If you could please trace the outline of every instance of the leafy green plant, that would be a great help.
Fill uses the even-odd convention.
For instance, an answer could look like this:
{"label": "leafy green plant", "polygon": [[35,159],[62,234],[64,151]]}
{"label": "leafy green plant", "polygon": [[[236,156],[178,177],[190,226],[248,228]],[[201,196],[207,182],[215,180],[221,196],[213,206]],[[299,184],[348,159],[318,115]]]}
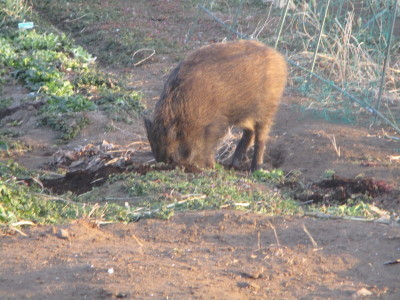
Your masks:
{"label": "leafy green plant", "polygon": [[282,169],[274,169],[270,171],[261,169],[252,173],[252,175],[256,180],[261,181],[271,181],[277,183],[281,182],[285,179],[285,175]]}
{"label": "leafy green plant", "polygon": [[10,139],[10,136],[18,136],[20,132],[0,132],[0,158],[4,158],[9,157],[14,154],[24,152],[31,150],[31,148],[22,142],[16,140]]}
{"label": "leafy green plant", "polygon": [[17,222],[27,221],[39,224],[47,224],[64,223],[71,220],[88,216],[92,208],[78,203],[74,203],[71,201],[67,201],[61,197],[56,197],[39,192],[41,188],[37,185],[27,186],[23,181],[13,178],[5,179],[0,176],[0,225],[4,226],[16,226]]}
{"label": "leafy green plant", "polygon": [[[10,98],[5,98],[7,99],[2,98],[0,102],[0,110],[7,108],[12,102],[12,99]],[[0,91],[1,93],[1,89]]]}
{"label": "leafy green plant", "polygon": [[371,205],[365,202],[361,200],[349,200],[348,203],[340,205],[334,205],[326,206],[328,205],[316,206],[311,206],[309,211],[316,211],[321,212],[327,214],[331,216],[344,217],[356,217],[373,218],[377,217],[376,213],[371,209]]}
{"label": "leafy green plant", "polygon": [[48,112],[67,113],[86,111],[93,110],[97,107],[95,104],[87,98],[79,94],[75,94],[70,97],[62,96],[52,96],[47,102],[47,106],[41,111],[44,113]]}
{"label": "leafy green plant", "polygon": [[101,89],[99,94],[99,98],[94,102],[103,108],[107,112],[108,112],[111,118],[116,121],[121,121],[128,122],[131,117],[137,115],[137,112],[143,111],[145,107],[141,101],[142,95],[141,93],[134,91],[128,91],[120,89],[111,91],[107,89]]}
{"label": "leafy green plant", "polygon": [[332,178],[333,174],[334,176],[336,172],[335,171],[331,169],[327,169],[327,171],[326,169],[323,175],[323,178],[328,178],[326,179]]}
{"label": "leafy green plant", "polygon": [[77,136],[77,135],[81,130],[83,128],[90,123],[89,119],[84,115],[79,116],[69,113],[62,114],[54,113],[43,113],[41,117],[41,121],[42,125],[46,125],[61,133],[61,139],[66,141],[72,139]]}
{"label": "leafy green plant", "polygon": [[[76,136],[83,127],[89,124],[88,119],[76,113],[98,109],[106,111],[119,120],[128,121],[144,108],[141,102],[141,94],[127,89],[116,80],[111,81],[110,76],[98,71],[94,63],[94,58],[81,47],[74,46],[69,38],[64,34],[56,34],[31,30],[0,36],[0,64],[10,69],[16,78],[46,102],[40,111],[42,124],[51,126],[55,130],[61,131],[61,139],[70,139]],[[69,120],[76,118],[75,122]]]}
{"label": "leafy green plant", "polygon": [[0,155],[4,150],[4,152],[8,152],[9,147],[7,142],[3,140],[0,140]]}
{"label": "leafy green plant", "polygon": [[35,30],[30,30],[28,31],[21,31],[15,40],[16,44],[20,50],[28,50],[26,51],[32,50],[36,51],[40,50],[55,51],[63,51],[61,50],[66,49],[73,48],[70,41],[65,34],[59,34],[59,35],[51,33],[39,33]]}

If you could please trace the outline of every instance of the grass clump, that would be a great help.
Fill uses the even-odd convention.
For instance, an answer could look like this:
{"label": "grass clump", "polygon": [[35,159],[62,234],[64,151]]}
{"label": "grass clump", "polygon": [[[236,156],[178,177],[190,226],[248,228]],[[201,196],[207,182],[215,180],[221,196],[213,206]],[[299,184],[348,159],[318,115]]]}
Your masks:
{"label": "grass clump", "polygon": [[[280,170],[263,171],[247,176],[241,176],[233,171],[226,171],[220,166],[213,170],[206,170],[200,174],[186,173],[182,170],[160,171],[155,170],[143,175],[134,173],[126,174],[118,174],[109,178],[108,184],[78,196],[71,193],[54,196],[41,185],[39,175],[26,170],[10,160],[6,163],[0,163],[0,227],[7,228],[17,226],[22,222],[32,222],[36,224],[48,224],[63,223],[83,218],[101,221],[122,222],[136,221],[141,218],[160,218],[167,219],[180,211],[191,211],[221,209],[232,209],[260,213],[273,216],[282,215],[309,215],[327,214],[333,217],[362,217],[368,219],[377,218],[373,204],[368,204],[367,196],[350,199],[344,203],[332,203],[310,204],[305,206],[294,200],[290,193],[283,188],[277,188],[287,180]],[[126,196],[121,198],[107,198],[107,189],[111,187],[111,195],[115,195],[116,188]],[[123,199],[124,205],[120,204]]]}
{"label": "grass clump", "polygon": [[[367,220],[374,220],[383,216],[379,212],[384,212],[385,211],[375,208],[377,207],[370,203],[371,199],[367,196],[359,196],[354,199],[348,199],[346,203],[342,204],[339,203],[335,204],[310,205],[307,210],[307,214],[319,216],[322,212],[324,218],[325,216],[347,219],[351,219],[358,220],[356,219]],[[389,215],[389,213],[386,214]]]}
{"label": "grass clump", "polygon": [[21,167],[11,160],[5,163],[0,161],[0,227],[6,227],[22,221],[31,222],[38,224],[61,223],[77,217],[80,209],[71,205],[55,201],[45,201],[46,194],[43,193],[42,188],[37,182],[28,180],[33,178],[37,175]]}
{"label": "grass clump", "polygon": [[90,204],[74,201],[76,196],[69,194],[58,196],[53,195],[44,189],[40,182],[39,175],[23,168],[11,160],[6,163],[0,162],[0,230],[5,230],[22,225],[43,224],[57,224],[66,223],[72,220],[85,218],[89,219],[109,221],[130,221],[126,208],[116,204],[106,204],[102,205],[94,204]]}
{"label": "grass clump", "polygon": [[[390,2],[343,1],[339,3],[331,2],[327,14],[317,54],[313,71],[361,100],[364,106],[376,107],[376,101],[381,82],[382,70],[389,33],[389,21],[391,14]],[[314,53],[317,46],[317,38],[322,26],[322,18],[326,3],[314,1],[298,3],[293,11],[289,12],[280,42],[281,47],[285,48],[288,56],[299,65],[311,69]],[[352,124],[360,122],[364,123],[367,116],[365,112],[343,95],[326,84],[320,84],[306,73],[294,69],[292,74],[293,84],[302,95],[309,97],[311,101],[303,104],[316,115],[330,121]],[[399,122],[399,116],[391,103],[398,97],[398,77],[399,72],[398,55],[399,40],[394,34],[390,54],[391,58],[386,74],[385,87],[382,110],[394,123]],[[374,13],[387,11],[383,16],[379,17]]]}
{"label": "grass clump", "polygon": [[254,177],[257,181],[266,182],[264,181],[269,181],[275,183],[283,182],[285,179],[285,175],[283,170],[281,169],[274,169],[270,171],[269,171],[261,169],[260,170],[256,170],[256,171],[252,173],[253,179]]}
{"label": "grass clump", "polygon": [[24,20],[26,15],[27,16],[31,13],[31,8],[28,4],[26,0],[4,0],[0,1],[0,28],[7,25],[8,24],[17,22],[20,20]]}
{"label": "grass clump", "polygon": [[0,225],[9,225],[23,221],[33,222],[37,224],[61,223],[77,217],[77,212],[76,207],[53,201],[45,201],[43,195],[39,194],[40,190],[39,187],[27,187],[25,183],[14,178],[7,179],[0,178]]}
{"label": "grass clump", "polygon": [[128,221],[127,216],[126,209],[116,204],[106,205],[89,205],[69,200],[68,197],[54,196],[43,192],[38,184],[28,186],[25,181],[19,180],[14,177],[6,179],[0,176],[0,228],[6,229],[11,227],[30,223],[43,225],[48,224],[63,224],[78,219],[89,219],[109,221]]}
{"label": "grass clump", "polygon": [[31,147],[30,147],[24,143],[11,138],[11,137],[15,137],[19,135],[20,134],[19,132],[11,131],[5,132],[2,130],[0,130],[0,159],[4,159],[19,154],[17,153],[27,152],[31,150]]}
{"label": "grass clump", "polygon": [[[336,201],[332,199],[320,202],[309,201],[303,202],[306,195],[315,193],[310,187],[303,184],[299,178],[300,174],[285,175],[283,171],[279,169],[269,171],[259,170],[248,176],[239,175],[232,170],[228,171],[217,165],[216,169],[206,170],[199,174],[186,173],[182,170],[160,171],[155,170],[143,175],[134,173],[113,175],[108,181],[109,187],[113,191],[110,196],[103,192],[107,189],[107,185],[80,196],[79,200],[87,203],[96,202],[109,202],[119,204],[123,199],[126,209],[123,213],[123,219],[130,221],[143,217],[168,218],[178,211],[189,211],[223,209],[245,210],[274,216],[281,215],[327,214],[332,217],[361,217],[367,219],[379,217],[374,210],[372,199],[366,194],[353,194],[346,200]],[[118,193],[129,194],[121,198],[113,198],[117,187]]]}
{"label": "grass clump", "polygon": [[156,171],[147,173],[146,175],[130,175],[125,181],[125,187],[130,195],[136,200],[129,204],[135,207],[138,213],[147,216],[159,215],[159,214],[168,216],[175,211],[190,210],[215,209],[241,209],[273,215],[280,215],[284,214],[288,215],[297,214],[301,211],[295,201],[276,190],[268,183],[261,183],[252,176],[246,177],[238,176],[234,171],[226,171],[219,166],[214,170],[207,170],[200,174],[189,174],[179,170],[163,172]]}

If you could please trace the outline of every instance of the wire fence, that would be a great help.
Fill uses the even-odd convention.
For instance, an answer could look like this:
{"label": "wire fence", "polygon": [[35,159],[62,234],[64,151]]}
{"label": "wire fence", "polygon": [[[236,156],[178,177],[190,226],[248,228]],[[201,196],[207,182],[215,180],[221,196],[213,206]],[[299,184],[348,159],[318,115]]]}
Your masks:
{"label": "wire fence", "polygon": [[242,0],[202,0],[198,5],[198,14],[185,40],[188,41],[201,30],[201,18],[209,18],[222,28],[225,34],[213,38],[228,39],[258,39],[276,48],[287,55],[287,60],[291,65],[290,90],[301,99],[301,107],[330,121],[371,125],[384,126],[400,134],[400,38],[400,25],[399,12],[400,0],[334,0],[316,1]]}

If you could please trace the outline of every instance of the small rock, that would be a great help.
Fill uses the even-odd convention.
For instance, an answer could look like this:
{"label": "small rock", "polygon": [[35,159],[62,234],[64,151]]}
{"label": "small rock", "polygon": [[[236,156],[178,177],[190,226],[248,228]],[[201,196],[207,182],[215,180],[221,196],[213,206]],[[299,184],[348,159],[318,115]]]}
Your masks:
{"label": "small rock", "polygon": [[128,296],[128,294],[123,292],[120,292],[116,293],[116,298],[120,298],[119,299],[123,298],[127,298]]}
{"label": "small rock", "polygon": [[237,285],[239,288],[249,288],[250,286],[250,284],[246,282],[238,282]]}
{"label": "small rock", "polygon": [[261,287],[257,284],[253,282],[247,283],[249,282],[238,282],[237,285],[240,288],[252,288],[256,290],[259,290],[260,288]]}
{"label": "small rock", "polygon": [[246,272],[241,272],[240,275],[245,278],[256,279],[258,279],[263,278],[264,268],[258,268],[260,269],[255,269],[244,271]]}
{"label": "small rock", "polygon": [[68,231],[63,229],[59,229],[57,232],[56,236],[59,238],[64,239],[70,240],[70,235]]}
{"label": "small rock", "polygon": [[250,282],[249,285],[250,287],[256,290],[259,290],[260,288],[261,287],[257,284],[253,282]]}
{"label": "small rock", "polygon": [[34,92],[32,92],[28,94],[28,98],[32,99],[36,98],[36,95],[38,95]]}
{"label": "small rock", "polygon": [[370,296],[373,294],[372,292],[365,288],[362,288],[360,289],[352,295],[352,298],[356,298]]}

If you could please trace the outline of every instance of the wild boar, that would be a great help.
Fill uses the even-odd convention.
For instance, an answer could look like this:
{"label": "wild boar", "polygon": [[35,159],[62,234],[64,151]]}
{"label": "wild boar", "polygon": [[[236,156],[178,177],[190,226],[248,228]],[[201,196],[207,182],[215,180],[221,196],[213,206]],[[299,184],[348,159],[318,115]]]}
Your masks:
{"label": "wild boar", "polygon": [[254,154],[251,165],[251,171],[259,169],[262,163],[266,142],[286,84],[287,72],[287,66],[284,58],[280,53],[258,41],[242,41],[212,44],[193,52],[172,71],[165,84],[159,100],[155,108],[153,120],[144,117],[145,126],[152,151],[157,161],[198,168],[213,167],[215,162],[215,149],[219,139],[223,137],[230,126],[235,125],[243,128],[243,135],[236,148],[231,165],[235,167],[239,165],[244,158],[247,150],[254,140]]}

